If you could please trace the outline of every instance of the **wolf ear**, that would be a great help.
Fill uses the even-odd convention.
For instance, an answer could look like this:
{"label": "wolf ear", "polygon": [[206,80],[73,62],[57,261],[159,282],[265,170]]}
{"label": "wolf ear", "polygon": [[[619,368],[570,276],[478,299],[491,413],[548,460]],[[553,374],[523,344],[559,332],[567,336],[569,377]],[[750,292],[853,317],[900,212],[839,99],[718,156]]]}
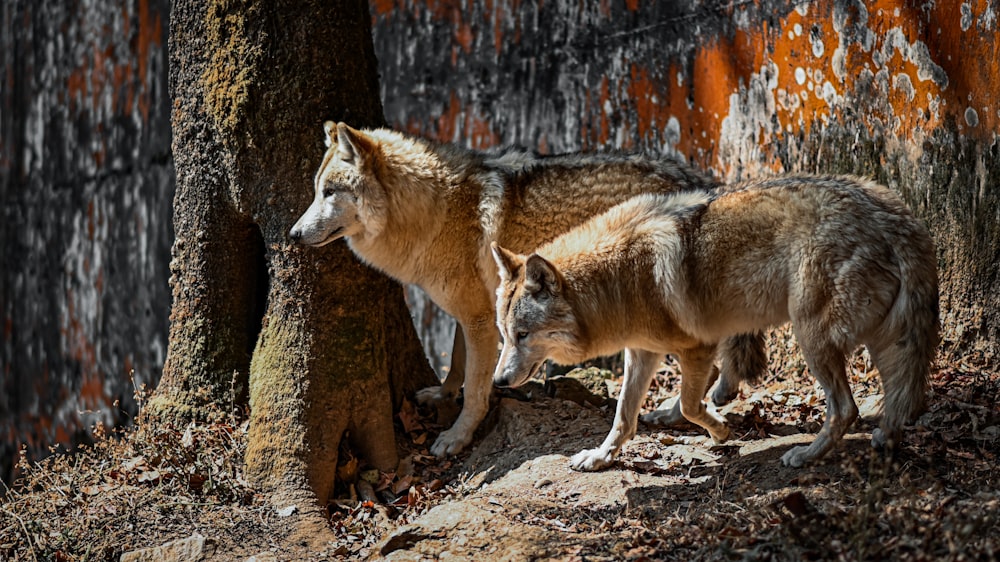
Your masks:
{"label": "wolf ear", "polygon": [[340,158],[346,162],[350,163],[359,164],[374,152],[375,148],[373,141],[366,136],[363,132],[356,130],[341,122],[336,125],[338,146],[337,151]]}
{"label": "wolf ear", "polygon": [[332,121],[326,121],[323,125],[325,137],[325,146],[328,148],[332,146],[337,140],[336,134],[337,130],[337,125]]}
{"label": "wolf ear", "polygon": [[513,278],[524,262],[522,258],[516,254],[500,246],[495,242],[491,242],[491,248],[495,262],[496,261],[501,280],[509,280]]}
{"label": "wolf ear", "polygon": [[534,253],[527,258],[525,264],[526,272],[525,289],[531,294],[536,295],[543,292],[547,292],[553,296],[561,294],[562,288],[562,283],[561,278],[554,265],[536,253]]}

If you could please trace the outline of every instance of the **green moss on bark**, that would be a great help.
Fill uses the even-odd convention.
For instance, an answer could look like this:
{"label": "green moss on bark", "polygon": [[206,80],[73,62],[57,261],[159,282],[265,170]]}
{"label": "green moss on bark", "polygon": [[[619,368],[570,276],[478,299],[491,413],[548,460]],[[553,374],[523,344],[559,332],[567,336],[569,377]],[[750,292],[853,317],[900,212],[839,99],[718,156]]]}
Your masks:
{"label": "green moss on bark", "polygon": [[238,128],[244,123],[252,89],[258,81],[258,67],[261,57],[263,41],[250,27],[250,22],[259,20],[262,3],[245,0],[210,0],[207,4],[205,19],[206,43],[211,46],[211,54],[201,77],[205,93],[205,101],[209,113],[224,142],[230,142],[236,138]]}

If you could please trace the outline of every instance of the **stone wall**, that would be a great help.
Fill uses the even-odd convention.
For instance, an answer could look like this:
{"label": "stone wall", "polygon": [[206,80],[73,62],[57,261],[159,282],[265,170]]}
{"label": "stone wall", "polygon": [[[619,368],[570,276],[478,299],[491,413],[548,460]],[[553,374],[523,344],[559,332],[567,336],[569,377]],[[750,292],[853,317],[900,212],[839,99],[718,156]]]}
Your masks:
{"label": "stone wall", "polygon": [[0,6],[0,247],[2,251],[0,281],[0,476],[7,476],[12,456],[22,443],[35,455],[56,443],[69,444],[85,437],[93,423],[118,423],[135,414],[134,388],[155,383],[163,365],[170,300],[168,286],[174,177],[170,147],[169,102],[167,95],[166,48],[169,2],[165,0],[101,1],[13,0]]}
{"label": "stone wall", "polygon": [[376,50],[380,58],[383,99],[387,119],[396,129],[479,148],[514,142],[549,153],[612,147],[679,155],[729,181],[791,171],[868,175],[898,191],[931,229],[938,244],[946,351],[994,345],[1000,335],[1000,280],[996,263],[1000,253],[1000,149],[997,142],[1000,119],[1000,86],[998,8],[992,1],[942,2],[836,0],[729,2],[624,0],[523,2],[519,0],[464,2],[444,0],[381,0],[373,3]]}

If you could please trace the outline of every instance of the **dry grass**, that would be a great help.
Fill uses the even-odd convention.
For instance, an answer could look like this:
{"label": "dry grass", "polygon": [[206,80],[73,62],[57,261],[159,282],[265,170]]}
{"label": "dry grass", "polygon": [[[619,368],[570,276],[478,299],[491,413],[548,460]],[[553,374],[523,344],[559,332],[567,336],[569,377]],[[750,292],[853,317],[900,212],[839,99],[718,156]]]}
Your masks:
{"label": "dry grass", "polygon": [[[576,530],[571,541],[553,548],[554,557],[569,560],[717,560],[721,559],[780,560],[822,559],[843,560],[993,560],[1000,551],[1000,430],[1000,374],[991,355],[977,352],[951,362],[941,361],[933,376],[929,410],[907,434],[905,444],[891,462],[862,446],[841,448],[823,465],[801,471],[789,482],[769,477],[770,463],[731,455],[709,472],[714,477],[678,492],[669,501],[595,512],[561,509],[548,513],[526,510],[525,525],[546,525],[556,519]],[[234,420],[226,424],[180,427],[139,427],[97,438],[95,444],[70,455],[57,453],[38,463],[19,462],[19,478],[0,502],[0,560],[117,560],[122,553],[200,532],[220,546],[215,560],[239,560],[269,550],[280,560],[302,559],[303,555],[282,542],[289,526],[242,478],[242,459],[246,444],[246,423]],[[365,558],[385,532],[417,517],[431,507],[468,494],[476,486],[459,476],[460,460],[438,461],[425,452],[439,428],[427,413],[407,408],[399,417],[403,461],[393,474],[367,472],[345,450],[338,472],[342,482],[330,510],[330,526],[338,540],[325,553],[306,553],[309,558]],[[772,342],[772,376],[746,394],[757,393],[752,410],[729,421],[745,441],[781,426],[814,431],[823,410],[822,396],[793,353],[775,352],[784,345],[779,337]],[[852,383],[858,396],[879,384],[864,353],[852,358]],[[650,405],[676,385],[676,373],[667,365],[650,396]],[[640,446],[621,459],[624,466],[643,470]]]}
{"label": "dry grass", "polygon": [[122,552],[152,545],[198,531],[207,536],[252,534],[268,528],[271,515],[240,475],[246,428],[220,424],[180,428],[142,427],[106,437],[98,428],[94,445],[70,454],[55,454],[38,463],[29,463],[22,457],[18,466],[19,478],[2,500],[0,520],[0,560],[117,560]]}

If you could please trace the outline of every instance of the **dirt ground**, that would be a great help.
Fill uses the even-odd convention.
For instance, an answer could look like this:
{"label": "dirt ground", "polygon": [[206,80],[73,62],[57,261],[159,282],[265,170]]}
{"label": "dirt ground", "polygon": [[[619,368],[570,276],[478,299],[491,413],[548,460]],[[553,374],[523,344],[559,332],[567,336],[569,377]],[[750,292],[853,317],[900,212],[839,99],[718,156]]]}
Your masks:
{"label": "dirt ground", "polygon": [[[863,416],[839,448],[821,462],[802,469],[784,468],[779,459],[790,446],[809,441],[820,426],[825,409],[822,393],[804,368],[792,359],[772,359],[771,376],[719,411],[727,417],[734,439],[714,447],[697,427],[659,428],[643,426],[611,468],[591,474],[569,470],[568,457],[582,449],[598,446],[608,430],[615,406],[604,395],[614,396],[621,377],[595,370],[577,372],[497,399],[472,448],[456,459],[439,460],[426,453],[440,427],[433,412],[409,406],[398,416],[402,461],[394,474],[365,471],[345,450],[338,497],[327,509],[275,512],[239,478],[246,425],[148,429],[101,441],[91,450],[22,467],[22,479],[0,504],[0,560],[119,560],[120,554],[196,536],[202,560],[320,560],[331,559],[439,560],[884,560],[995,560],[1000,552],[1000,408],[997,404],[1000,376],[992,357],[979,351],[936,367],[927,412],[907,431],[904,444],[892,460],[879,456],[868,445],[878,406],[879,382],[864,353],[853,356],[850,379]],[[646,406],[651,409],[678,387],[676,367],[668,362],[658,375]]]}

